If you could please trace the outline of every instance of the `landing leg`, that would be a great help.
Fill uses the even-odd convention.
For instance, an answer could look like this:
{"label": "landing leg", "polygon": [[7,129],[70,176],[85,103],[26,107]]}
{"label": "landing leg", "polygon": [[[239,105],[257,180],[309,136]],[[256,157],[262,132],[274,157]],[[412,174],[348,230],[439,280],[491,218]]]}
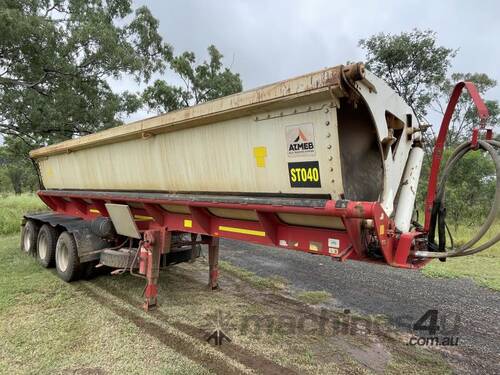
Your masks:
{"label": "landing leg", "polygon": [[141,251],[141,257],[146,256],[146,269],[145,275],[147,280],[147,284],[144,293],[145,301],[143,305],[144,310],[147,311],[151,308],[157,306],[158,286],[157,287],[159,275],[160,261],[162,247],[162,243],[158,232],[146,232],[145,237],[146,242]]}
{"label": "landing leg", "polygon": [[219,288],[218,283],[218,270],[219,248],[219,238],[212,237],[209,244],[209,252],[208,256],[209,260],[209,289],[214,290]]}

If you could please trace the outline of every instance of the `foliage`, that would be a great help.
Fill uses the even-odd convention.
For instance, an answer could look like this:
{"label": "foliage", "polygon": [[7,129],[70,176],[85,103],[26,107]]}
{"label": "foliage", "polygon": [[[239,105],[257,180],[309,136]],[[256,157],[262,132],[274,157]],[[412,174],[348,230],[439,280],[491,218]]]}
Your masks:
{"label": "foliage", "polygon": [[[57,274],[38,265],[34,257],[27,256],[19,251],[19,236],[0,237],[0,322],[1,374],[152,374],[201,374],[246,372],[269,373],[269,369],[276,373],[280,365],[283,373],[290,373],[290,368],[299,373],[331,374],[341,373],[366,373],[365,356],[354,355],[367,345],[365,335],[334,336],[313,334],[318,325],[307,309],[299,308],[296,303],[268,290],[261,299],[263,293],[232,278],[224,279],[224,293],[207,293],[204,283],[207,267],[206,260],[172,267],[166,272],[162,272],[159,282],[160,297],[169,302],[158,305],[153,313],[144,313],[141,307],[143,283],[135,277],[125,274],[118,277],[104,276],[85,281],[67,283],[58,278]],[[415,373],[424,374],[445,374],[451,371],[444,358],[438,354],[403,345],[403,340],[382,333],[377,338],[377,347],[390,357],[385,374]],[[205,332],[212,333],[220,319],[223,331],[237,344],[235,351],[227,351],[201,341]],[[313,348],[318,348],[327,353],[337,352],[340,344],[343,350],[338,357],[326,359]],[[332,311],[332,321],[342,319],[343,315]],[[362,323],[371,321],[371,317],[360,317]],[[103,268],[98,268],[102,274],[110,273]],[[393,330],[380,324],[387,331]]]}
{"label": "foliage", "polygon": [[162,71],[165,67],[165,62],[172,54],[171,47],[163,42],[157,31],[158,22],[146,7],[142,7],[133,12],[130,0],[0,0],[0,65],[0,129],[3,134],[17,136],[31,145],[39,145],[93,132],[99,129],[119,124],[116,114],[136,111],[139,103],[131,93],[120,95],[113,92],[106,79],[112,77],[118,80],[124,73],[133,76],[137,81],[148,80],[154,72]]}
{"label": "foliage", "polygon": [[[472,129],[480,124],[480,120],[473,102],[468,92],[463,90],[456,107],[449,129],[446,146],[455,146],[471,138]],[[469,81],[474,83],[480,95],[483,97],[489,90],[497,86],[497,82],[486,74],[482,73],[453,73],[450,78],[445,79],[440,88],[439,96],[431,103],[431,108],[443,116],[452,91],[456,83],[462,81]],[[484,100],[490,115],[485,125],[489,126],[497,126],[500,122],[500,107],[498,101],[494,100]]]}
{"label": "foliage", "polygon": [[[500,269],[500,243],[497,244],[483,252],[470,256],[454,258],[448,260],[444,263],[436,260],[432,261],[423,269],[423,273],[429,276],[447,278],[466,277],[470,278],[480,285],[482,285],[500,291],[500,272],[497,271]],[[476,225],[462,225],[455,229],[454,238],[459,245],[465,243],[475,235],[478,229]],[[495,235],[500,232],[500,222],[498,222],[490,229],[481,243],[489,240]]]}
{"label": "foliage", "polygon": [[451,59],[455,56],[456,51],[442,46],[438,46],[435,32],[428,30],[422,31],[415,29],[410,32],[403,32],[397,35],[381,33],[372,36],[367,39],[360,40],[359,45],[366,50],[366,65],[368,69],[388,83],[412,108],[417,116],[422,119],[427,115],[428,106],[436,96],[445,79],[447,71],[451,63]]}
{"label": "foliage", "polygon": [[[420,120],[425,120],[425,116],[432,110],[443,115],[452,90],[456,82],[466,80],[474,82],[483,98],[488,90],[496,86],[496,81],[481,73],[456,73],[447,75],[451,60],[456,54],[455,50],[438,45],[435,33],[429,30],[425,31],[416,30],[395,35],[381,33],[360,41],[359,45],[366,50],[367,67],[387,82],[412,108]],[[481,152],[474,152],[466,155],[456,167],[447,183],[446,199],[448,222],[456,226],[460,223],[471,225],[476,224],[484,218],[488,211],[495,188],[494,167],[489,155]],[[461,96],[452,120],[442,166],[455,147],[460,143],[470,138],[473,127],[478,125],[479,121],[475,108],[469,95],[464,92]],[[430,171],[431,155],[435,140],[435,135],[431,127],[431,134],[424,134],[424,149],[426,153],[419,186],[417,200],[421,213],[427,190],[427,183]],[[497,101],[485,100],[491,115],[487,125],[497,125],[500,115],[500,108]]]}
{"label": "foliage", "polygon": [[0,196],[0,236],[18,233],[20,229],[21,219],[24,214],[47,210],[47,208],[43,202],[36,196],[32,194],[23,194],[21,195],[6,195]]}
{"label": "foliage", "polygon": [[[494,164],[489,154],[481,151],[473,151],[468,153],[457,163],[450,176],[446,184],[445,197],[445,202],[447,210],[446,218],[448,223],[454,226],[455,230],[461,225],[465,225],[476,226],[483,221],[491,208],[491,204],[495,191],[495,174]],[[418,208],[420,212],[424,213],[423,206],[426,198],[427,190],[427,184],[430,171],[431,157],[424,158],[421,176],[417,193]],[[446,162],[453,151],[454,150],[449,148],[444,151],[441,167],[443,168]]]}
{"label": "foliage", "polygon": [[209,61],[204,61],[202,64],[196,65],[196,58],[193,52],[185,52],[180,55],[173,58],[171,64],[171,69],[179,75],[184,83],[185,87],[181,87],[169,84],[163,80],[156,80],[153,85],[147,88],[143,93],[143,98],[145,103],[149,108],[158,112],[167,112],[232,94],[242,90],[242,84],[239,74],[232,73],[228,67],[224,68],[222,62],[223,55],[212,45],[208,47]]}
{"label": "foliage", "polygon": [[[208,48],[210,60],[197,66],[194,53],[188,51],[174,57],[172,47],[162,40],[158,32],[158,22],[145,6],[132,10],[131,0],[0,0],[0,132],[7,141],[1,151],[0,189],[18,192],[31,189],[36,180],[36,174],[26,156],[30,150],[44,145],[87,134],[121,124],[123,118],[146,105],[157,111],[169,111],[240,91],[242,87],[240,76],[223,67],[221,54],[213,45]],[[138,84],[149,82],[153,74],[163,73],[169,67],[187,83],[185,88],[170,85],[162,80],[157,80],[142,93],[114,93],[107,81],[132,76]]]}
{"label": "foliage", "polygon": [[34,191],[38,186],[38,179],[31,161],[24,156],[29,152],[29,147],[18,138],[8,137],[4,139],[4,145],[0,145],[0,191],[12,191],[16,194],[20,194],[21,192]]}

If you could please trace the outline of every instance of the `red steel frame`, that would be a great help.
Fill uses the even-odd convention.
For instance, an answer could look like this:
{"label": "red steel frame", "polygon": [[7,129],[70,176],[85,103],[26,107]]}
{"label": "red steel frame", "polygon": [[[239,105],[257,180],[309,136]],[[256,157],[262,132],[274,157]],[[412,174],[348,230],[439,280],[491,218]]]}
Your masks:
{"label": "red steel frame", "polygon": [[[188,232],[202,235],[202,243],[209,244],[209,284],[211,289],[217,288],[218,268],[218,241],[220,237],[267,245],[328,256],[341,261],[348,259],[385,263],[398,267],[411,268],[421,267],[426,261],[410,258],[410,249],[415,237],[423,234],[419,232],[406,233],[401,236],[396,236],[394,223],[386,214],[378,202],[340,201],[328,200],[323,207],[280,206],[260,204],[244,204],[146,198],[133,198],[119,193],[43,190],[38,192],[39,197],[54,211],[61,214],[79,217],[86,220],[92,220],[99,216],[109,216],[104,203],[132,204],[142,208],[130,207],[133,215],[138,219],[137,224],[140,231],[144,233],[144,243],[140,258],[144,257],[144,273],[148,281],[145,291],[145,309],[156,304],[159,263],[159,255],[169,249],[165,245],[169,240],[169,234],[174,231]],[[287,225],[279,220],[277,213],[289,213],[309,215],[340,217],[346,230],[338,230]],[[360,222],[364,220],[371,220],[374,234],[378,239],[382,255],[381,259],[374,259],[367,256],[364,246]],[[212,215],[207,208],[245,209],[255,211],[259,221],[228,219]],[[190,214],[176,213],[164,210],[160,205],[177,205],[188,207]],[[334,248],[328,245],[331,239],[338,240],[338,246]]]}
{"label": "red steel frame", "polygon": [[[108,216],[104,203],[142,203],[142,208],[131,207],[132,214],[139,219],[137,223],[140,231],[158,230],[179,231],[200,234],[211,237],[222,237],[329,256],[343,260],[347,259],[368,260],[361,243],[360,220],[373,220],[376,234],[380,243],[385,262],[391,265],[408,268],[414,268],[416,264],[409,264],[406,260],[408,253],[402,255],[396,248],[395,223],[386,215],[379,202],[339,201],[328,200],[324,207],[277,206],[261,204],[243,204],[180,200],[170,200],[147,198],[132,198],[113,193],[108,196],[104,193],[94,194],[90,192],[62,192],[50,190],[38,191],[39,196],[50,208],[58,213],[75,216],[88,220],[101,216]],[[341,217],[346,229],[340,230],[295,226],[283,223],[277,218],[277,213],[290,213],[308,215]],[[258,221],[227,219],[210,214],[207,208],[241,209],[255,211],[258,217]],[[161,205],[176,205],[189,207],[190,214],[173,213],[162,208]],[[332,250],[328,245],[328,238],[339,239],[337,250]],[[141,218],[152,218],[149,220],[141,221]]]}
{"label": "red steel frame", "polygon": [[[147,279],[144,308],[156,305],[158,291],[157,286],[161,253],[169,251],[171,232],[176,231],[201,234],[202,242],[209,245],[209,288],[215,290],[218,286],[218,264],[219,238],[227,238],[328,256],[341,261],[349,259],[383,263],[402,268],[421,268],[429,259],[414,258],[410,251],[420,244],[426,245],[426,238],[430,223],[430,215],[434,199],[442,154],[449,124],[463,87],[467,88],[477,108],[481,121],[480,129],[484,129],[484,122],[488,116],[488,112],[474,85],[469,82],[460,82],[455,86],[443,120],[434,150],[426,206],[424,230],[401,233],[396,231],[394,222],[385,212],[379,202],[340,201],[328,200],[323,207],[307,207],[267,204],[239,203],[229,203],[144,197],[133,197],[114,192],[70,191],[44,190],[37,192],[41,199],[55,212],[91,220],[99,216],[109,216],[104,204],[109,203],[129,204],[133,215],[138,219],[137,224],[144,237],[140,251],[140,271]],[[340,217],[345,229],[341,230],[288,225],[279,220],[278,213],[289,213],[307,215]],[[210,208],[250,210],[256,213],[258,220],[254,221],[223,218],[209,213]],[[364,240],[367,234],[362,227],[376,236],[381,255],[378,259],[368,255]],[[189,214],[171,212],[163,209],[161,205],[176,205],[188,207]],[[473,134],[473,142],[477,142],[479,131],[478,127]],[[486,136],[492,138],[492,131],[488,129]],[[329,241],[334,240],[335,248]]]}

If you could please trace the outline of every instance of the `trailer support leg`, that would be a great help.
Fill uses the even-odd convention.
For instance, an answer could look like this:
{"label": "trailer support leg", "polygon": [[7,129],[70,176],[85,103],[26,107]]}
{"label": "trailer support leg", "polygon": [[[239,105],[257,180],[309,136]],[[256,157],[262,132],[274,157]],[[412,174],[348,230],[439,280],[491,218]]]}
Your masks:
{"label": "trailer support leg", "polygon": [[158,286],[157,287],[159,275],[160,262],[162,246],[162,242],[160,238],[160,233],[157,231],[150,231],[145,233],[145,238],[146,242],[143,246],[147,253],[146,274],[147,283],[144,292],[145,300],[143,306],[144,310],[147,311],[153,307],[157,306]]}
{"label": "trailer support leg", "polygon": [[215,290],[219,288],[218,281],[218,275],[219,271],[218,270],[219,248],[219,238],[211,237],[208,248],[209,250],[208,258],[209,258],[209,290]]}

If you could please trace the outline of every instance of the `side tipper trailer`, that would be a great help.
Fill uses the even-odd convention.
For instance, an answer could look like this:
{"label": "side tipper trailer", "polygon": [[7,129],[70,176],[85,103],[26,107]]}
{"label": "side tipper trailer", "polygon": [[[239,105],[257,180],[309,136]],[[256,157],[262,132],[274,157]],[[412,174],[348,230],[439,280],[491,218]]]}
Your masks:
{"label": "side tipper trailer", "polygon": [[[327,256],[335,260],[359,260],[406,268],[420,268],[431,259],[465,255],[482,250],[484,245],[474,249],[472,240],[463,248],[446,250],[444,234],[444,182],[455,161],[469,151],[479,149],[491,153],[499,173],[498,146],[491,130],[483,125],[489,113],[474,87],[469,81],[458,84],[448,107],[435,148],[425,211],[425,222],[422,226],[413,219],[416,193],[423,159],[423,129],[411,108],[385,83],[359,64],[338,66],[165,114],[35,150],[30,155],[38,167],[41,189],[38,194],[52,212],[24,215],[21,245],[24,252],[35,254],[44,267],[54,266],[65,281],[75,280],[102,264],[146,278],[145,309],[157,304],[159,270],[164,265],[191,260],[198,257],[201,243],[208,246],[210,288],[217,288],[219,238],[227,238]],[[478,109],[481,120],[471,141],[460,147],[440,175],[440,163],[447,130],[456,102],[463,87],[467,88]],[[497,194],[485,227],[497,216],[499,193],[497,178]],[[498,234],[486,247],[498,241]]]}

